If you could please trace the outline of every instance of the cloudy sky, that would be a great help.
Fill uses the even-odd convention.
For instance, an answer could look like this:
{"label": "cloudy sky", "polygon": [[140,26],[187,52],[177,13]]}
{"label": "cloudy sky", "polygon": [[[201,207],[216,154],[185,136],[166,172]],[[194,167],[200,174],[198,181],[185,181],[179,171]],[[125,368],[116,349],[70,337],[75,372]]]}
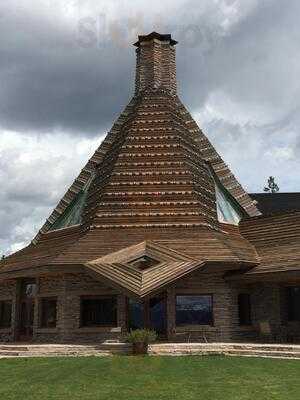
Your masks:
{"label": "cloudy sky", "polygon": [[281,191],[300,191],[300,2],[295,0],[155,0],[12,0],[0,3],[0,253],[7,254],[20,248],[30,241],[59,199],[98,145],[132,94],[133,88],[135,57],[132,45],[138,34],[145,34],[154,30],[172,34],[179,43],[177,47],[177,64],[180,96],[193,115],[247,190],[251,192],[261,191],[268,176],[275,175]]}

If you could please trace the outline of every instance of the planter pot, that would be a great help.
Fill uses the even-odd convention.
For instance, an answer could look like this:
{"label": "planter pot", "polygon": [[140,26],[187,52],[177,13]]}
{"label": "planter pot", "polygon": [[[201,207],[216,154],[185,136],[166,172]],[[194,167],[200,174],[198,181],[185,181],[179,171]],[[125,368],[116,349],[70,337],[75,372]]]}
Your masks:
{"label": "planter pot", "polygon": [[134,354],[136,355],[141,354],[147,354],[148,352],[148,343],[140,342],[136,342],[132,344],[133,355]]}

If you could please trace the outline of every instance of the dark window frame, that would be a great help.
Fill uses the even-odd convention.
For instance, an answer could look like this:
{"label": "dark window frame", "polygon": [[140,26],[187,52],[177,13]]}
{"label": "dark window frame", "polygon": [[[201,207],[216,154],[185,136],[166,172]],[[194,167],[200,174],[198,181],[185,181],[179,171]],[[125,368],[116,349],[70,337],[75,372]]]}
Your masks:
{"label": "dark window frame", "polygon": [[[117,327],[118,325],[118,296],[116,295],[82,295],[84,296],[80,296],[80,327],[83,328],[95,328],[99,327],[106,328],[110,328]],[[97,323],[97,322],[90,324],[86,321],[83,314],[84,312],[84,307],[83,302],[86,300],[104,300],[107,299],[114,300],[115,304],[114,308],[114,315],[111,322],[107,323],[106,321],[103,323]]]}
{"label": "dark window frame", "polygon": [[201,326],[209,326],[214,327],[215,325],[214,305],[214,294],[210,293],[176,293],[175,298],[175,325],[179,327],[189,326],[193,324],[187,324],[189,323],[183,324],[178,324],[177,319],[177,297],[183,296],[188,297],[210,297],[211,311],[211,319],[210,323],[202,323],[194,324],[196,326],[198,325]]}
{"label": "dark window frame", "polygon": [[298,295],[300,300],[300,286],[290,286],[288,287],[287,288],[288,293],[287,304],[287,311],[288,321],[291,322],[300,322],[300,311],[294,306],[296,305],[292,303],[293,299],[292,300],[293,294],[292,296],[293,290],[297,289],[299,290],[299,294]]}
{"label": "dark window frame", "polygon": [[[8,329],[12,327],[12,309],[13,303],[11,299],[2,299],[4,300],[0,300],[0,329]],[[9,322],[6,324],[7,323],[3,323],[4,317],[4,308],[5,304],[9,304],[10,309]]]}
{"label": "dark window frame", "polygon": [[[55,329],[57,328],[58,316],[58,300],[57,296],[49,296],[45,297],[40,297],[39,300],[39,327],[43,329]],[[45,325],[44,312],[44,305],[43,303],[47,301],[55,301],[56,305],[55,325],[51,326],[48,326],[46,323]]]}
{"label": "dark window frame", "polygon": [[242,326],[251,326],[252,324],[252,309],[251,298],[251,294],[247,292],[242,292],[238,294],[237,304],[238,302],[238,309],[239,325]]}

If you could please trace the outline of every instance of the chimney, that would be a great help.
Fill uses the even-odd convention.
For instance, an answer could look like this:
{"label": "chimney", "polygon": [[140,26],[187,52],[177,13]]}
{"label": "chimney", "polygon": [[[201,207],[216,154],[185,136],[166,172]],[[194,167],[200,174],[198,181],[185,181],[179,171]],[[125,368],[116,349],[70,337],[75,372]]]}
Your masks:
{"label": "chimney", "polygon": [[177,87],[176,82],[176,70],[175,49],[176,41],[172,39],[170,34],[161,34],[153,32],[145,36],[138,36],[139,40],[134,45],[137,47],[136,52],[137,56],[136,67],[136,78],[135,93],[136,95],[147,88],[163,88],[168,91],[172,95],[176,95],[176,91]]}

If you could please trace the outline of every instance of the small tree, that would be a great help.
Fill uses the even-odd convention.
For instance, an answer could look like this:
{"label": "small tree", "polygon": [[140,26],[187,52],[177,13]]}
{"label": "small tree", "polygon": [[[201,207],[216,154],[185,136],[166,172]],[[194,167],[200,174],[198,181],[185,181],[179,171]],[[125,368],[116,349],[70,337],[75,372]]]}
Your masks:
{"label": "small tree", "polygon": [[279,190],[279,186],[276,184],[275,179],[273,176],[270,176],[268,179],[268,184],[265,188],[264,186],[264,191],[270,193],[277,193]]}

